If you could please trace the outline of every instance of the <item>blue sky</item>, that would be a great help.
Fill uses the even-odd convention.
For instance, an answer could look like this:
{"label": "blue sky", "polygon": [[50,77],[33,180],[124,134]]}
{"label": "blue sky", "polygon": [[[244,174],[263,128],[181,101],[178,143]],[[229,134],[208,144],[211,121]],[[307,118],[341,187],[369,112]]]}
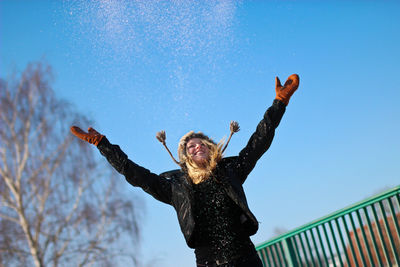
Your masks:
{"label": "blue sky", "polygon": [[[274,77],[279,76],[283,82],[292,72],[300,75],[300,87],[291,100],[270,149],[259,162],[245,184],[249,205],[260,222],[260,230],[252,239],[257,244],[271,238],[275,227],[292,229],[370,196],[385,188],[400,185],[400,105],[400,66],[400,32],[399,1],[180,1],[168,2],[146,1],[6,1],[0,2],[0,75],[4,78],[13,70],[23,70],[28,62],[44,59],[53,66],[55,74],[54,88],[58,96],[66,99],[95,121],[94,127],[107,136],[112,143],[119,144],[131,159],[157,173],[177,168],[154,136],[157,131],[165,129],[169,147],[175,152],[180,137],[189,130],[202,131],[217,140],[229,135],[229,121],[237,120],[242,130],[234,136],[226,152],[227,156],[236,155],[245,144],[274,97]],[[146,211],[142,224],[143,232],[141,251],[143,266],[194,266],[193,251],[186,247],[173,208],[158,202],[141,191],[126,184],[131,194],[142,198]]]}

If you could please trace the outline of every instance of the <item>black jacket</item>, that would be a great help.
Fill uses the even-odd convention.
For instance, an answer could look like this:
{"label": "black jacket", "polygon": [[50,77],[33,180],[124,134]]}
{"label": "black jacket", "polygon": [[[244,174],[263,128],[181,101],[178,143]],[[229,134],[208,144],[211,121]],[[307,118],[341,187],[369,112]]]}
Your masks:
{"label": "black jacket", "polygon": [[[118,172],[125,176],[127,180],[131,185],[140,187],[159,201],[172,205],[176,210],[181,230],[189,247],[195,248],[194,232],[195,224],[193,210],[193,192],[190,181],[182,170],[174,170],[157,175],[129,160],[127,156],[117,145],[113,145],[104,137],[97,147],[101,153]],[[257,126],[256,130],[252,135],[244,149],[242,149],[238,156],[223,158],[218,164],[212,175],[219,181],[223,183],[227,194],[242,210],[241,222],[245,231],[249,236],[255,234],[258,229],[258,222],[255,217],[249,209],[242,185],[260,157],[266,152],[270,145],[274,136],[275,130],[279,123],[285,111],[285,105],[280,101],[274,100],[273,104],[265,113],[263,118]]]}

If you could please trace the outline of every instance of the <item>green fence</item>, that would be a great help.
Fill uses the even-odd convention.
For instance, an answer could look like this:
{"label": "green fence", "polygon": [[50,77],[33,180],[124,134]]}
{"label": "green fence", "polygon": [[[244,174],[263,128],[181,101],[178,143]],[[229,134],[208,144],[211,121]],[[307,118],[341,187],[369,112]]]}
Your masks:
{"label": "green fence", "polygon": [[349,267],[358,266],[362,267],[393,266],[400,266],[400,185],[388,191],[370,198],[305,225],[285,234],[272,239],[255,247],[265,267],[283,267],[287,266],[294,267],[303,266],[310,267],[334,266]]}

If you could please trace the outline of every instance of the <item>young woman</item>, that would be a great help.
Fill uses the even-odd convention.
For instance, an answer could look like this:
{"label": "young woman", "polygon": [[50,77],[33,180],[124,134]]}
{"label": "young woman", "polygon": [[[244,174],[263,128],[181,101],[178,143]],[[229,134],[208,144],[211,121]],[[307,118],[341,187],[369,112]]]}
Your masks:
{"label": "young woman", "polygon": [[[271,144],[275,131],[283,115],[292,95],[299,86],[299,76],[293,73],[282,86],[277,76],[276,81],[276,97],[271,107],[267,110],[247,144],[236,157],[223,157],[223,153],[222,144],[218,144],[202,133],[189,132],[181,138],[178,149],[179,161],[173,160],[180,165],[180,169],[167,172],[157,175],[129,160],[126,154],[116,145],[110,144],[107,138],[90,127],[87,133],[75,126],[71,126],[71,132],[79,138],[97,146],[101,153],[117,171],[121,173],[131,185],[140,187],[159,201],[172,205],[176,210],[181,230],[189,247],[195,249],[197,267],[263,267],[250,237],[258,231],[258,223],[248,206],[242,185],[260,157],[264,154]],[[157,134],[157,139],[165,145],[165,132]],[[231,135],[239,129],[237,124],[231,122]]]}

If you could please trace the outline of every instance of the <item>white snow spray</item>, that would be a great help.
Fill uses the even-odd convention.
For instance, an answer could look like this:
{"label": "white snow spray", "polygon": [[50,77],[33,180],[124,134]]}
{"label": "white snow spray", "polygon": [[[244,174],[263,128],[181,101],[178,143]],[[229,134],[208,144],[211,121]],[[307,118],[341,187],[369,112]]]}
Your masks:
{"label": "white snow spray", "polygon": [[[190,0],[173,0],[169,1],[155,0],[63,0],[63,17],[68,26],[72,42],[76,41],[77,50],[87,49],[87,53],[95,54],[97,63],[90,71],[96,72],[96,68],[106,68],[113,63],[113,77],[100,77],[104,79],[109,79],[113,81],[124,80],[114,75],[144,79],[140,76],[134,77],[136,70],[125,66],[144,65],[150,73],[154,65],[163,65],[167,72],[166,76],[169,81],[170,89],[163,95],[170,97],[182,107],[183,99],[190,102],[190,97],[198,78],[192,76],[197,73],[198,66],[207,66],[210,75],[218,65],[217,61],[223,60],[225,53],[234,48],[234,38],[233,29],[236,22],[235,17],[240,1],[228,0],[210,0],[206,1]],[[147,97],[145,92],[135,92],[143,98]],[[102,82],[111,86],[110,81],[102,81]],[[111,84],[115,88],[119,85]]]}
{"label": "white snow spray", "polygon": [[64,12],[71,17],[74,24],[78,23],[78,31],[82,34],[92,34],[92,42],[99,47],[108,44],[116,51],[126,52],[131,49],[144,50],[145,45],[154,44],[153,49],[166,50],[176,56],[189,55],[195,56],[199,53],[206,54],[211,49],[216,49],[219,43],[231,37],[231,29],[237,6],[240,2],[231,0],[211,0],[207,1],[187,0],[164,1],[158,0],[68,0],[64,0]]}

